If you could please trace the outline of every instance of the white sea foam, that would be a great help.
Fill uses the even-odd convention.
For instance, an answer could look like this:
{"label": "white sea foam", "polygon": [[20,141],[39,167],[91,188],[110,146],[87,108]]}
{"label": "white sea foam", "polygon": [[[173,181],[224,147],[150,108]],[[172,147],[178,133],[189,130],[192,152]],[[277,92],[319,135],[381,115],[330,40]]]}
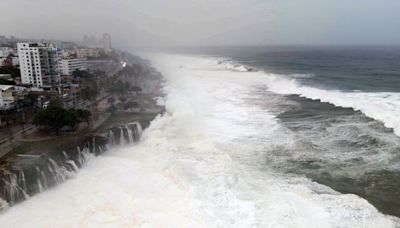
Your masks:
{"label": "white sea foam", "polygon": [[155,99],[157,107],[158,106],[165,106],[165,98],[163,97],[156,97]]}
{"label": "white sea foam", "polygon": [[283,94],[296,94],[300,96],[333,104],[338,107],[351,108],[357,111],[360,111],[369,117],[383,122],[385,126],[394,130],[395,134],[400,135],[400,93],[386,92],[358,92],[360,91],[352,92],[346,92],[334,90],[327,90],[300,85],[295,79],[291,79],[283,75],[270,74],[266,74],[267,76],[269,90],[276,93]]}
{"label": "white sea foam", "polygon": [[311,78],[315,77],[315,74],[290,74],[289,77],[296,78]]}
{"label": "white sea foam", "polygon": [[284,141],[276,142],[275,136],[281,127],[273,115],[269,114],[263,107],[256,105],[257,99],[266,99],[253,90],[265,83],[265,76],[260,73],[221,71],[214,60],[194,57],[160,55],[152,58],[166,78],[166,105],[167,113],[162,117],[157,118],[145,132],[139,145],[111,151],[100,157],[89,162],[76,178],[14,207],[0,217],[1,227],[375,227],[394,227],[395,219],[381,214],[365,200],[354,195],[337,193],[329,188],[300,177],[282,175],[272,172],[265,163],[265,149],[273,144],[288,143]]}
{"label": "white sea foam", "polygon": [[219,59],[214,59],[212,62],[217,64],[208,65],[209,69],[212,70],[219,70],[217,69],[224,71],[243,72],[255,71],[256,70],[248,66],[242,65],[244,64],[239,64],[230,59],[224,58],[217,58]]}

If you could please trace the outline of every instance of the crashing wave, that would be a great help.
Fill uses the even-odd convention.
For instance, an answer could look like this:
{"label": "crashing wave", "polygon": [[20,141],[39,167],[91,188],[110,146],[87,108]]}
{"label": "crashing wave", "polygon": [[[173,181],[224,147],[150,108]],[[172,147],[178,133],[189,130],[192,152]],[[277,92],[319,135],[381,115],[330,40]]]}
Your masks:
{"label": "crashing wave", "polygon": [[220,61],[218,61],[218,65],[223,64],[227,70],[242,72],[256,72],[261,73],[264,77],[267,76],[267,84],[269,91],[280,94],[286,95],[290,95],[292,94],[314,100],[319,100],[323,102],[329,103],[338,107],[347,108],[351,108],[356,111],[360,111],[370,118],[383,122],[386,127],[392,129],[396,135],[400,136],[400,119],[397,114],[400,113],[400,93],[390,92],[366,92],[358,91],[346,92],[338,90],[329,90],[301,85],[296,79],[310,78],[315,77],[315,74],[297,74],[281,75],[258,71],[235,62],[231,60]]}
{"label": "crashing wave", "polygon": [[256,69],[245,65],[236,63],[230,60],[218,60],[216,61],[217,65],[219,65],[223,67],[222,70],[228,71],[239,72],[253,72],[257,71]]}
{"label": "crashing wave", "polygon": [[315,74],[309,73],[311,74],[290,74],[289,77],[294,78],[311,78],[315,77]]}
{"label": "crashing wave", "polygon": [[291,79],[283,75],[270,74],[266,73],[267,77],[267,82],[269,90],[276,93],[285,95],[294,94],[314,100],[318,100],[332,104],[338,107],[351,108],[356,111],[360,111],[369,117],[384,123],[385,127],[393,129],[395,134],[400,136],[400,120],[399,116],[400,110],[400,93],[386,92],[363,92],[357,91],[349,92],[345,92],[337,90],[327,90],[301,85],[295,79]]}

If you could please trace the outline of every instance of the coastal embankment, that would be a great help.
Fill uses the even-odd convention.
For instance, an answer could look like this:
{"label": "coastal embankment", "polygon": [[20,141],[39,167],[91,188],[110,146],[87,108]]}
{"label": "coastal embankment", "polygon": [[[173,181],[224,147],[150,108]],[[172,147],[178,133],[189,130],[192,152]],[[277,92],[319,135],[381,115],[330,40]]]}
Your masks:
{"label": "coastal embankment", "polygon": [[[114,52],[114,68],[109,70],[113,74],[106,74],[104,78],[98,79],[97,84],[109,81],[112,86],[105,87],[99,92],[97,97],[87,108],[93,113],[89,124],[81,123],[75,132],[63,132],[58,136],[36,127],[34,131],[20,136],[13,145],[0,159],[0,211],[18,203],[76,176],[80,169],[90,160],[114,147],[120,147],[139,142],[143,128],[148,127],[150,122],[163,111],[163,107],[157,104],[156,98],[162,95],[160,90],[161,76],[148,62],[140,58],[124,52]],[[126,91],[120,91],[118,87],[119,83],[130,86]],[[96,65],[94,70],[101,65]],[[112,91],[114,84],[116,89]]]}

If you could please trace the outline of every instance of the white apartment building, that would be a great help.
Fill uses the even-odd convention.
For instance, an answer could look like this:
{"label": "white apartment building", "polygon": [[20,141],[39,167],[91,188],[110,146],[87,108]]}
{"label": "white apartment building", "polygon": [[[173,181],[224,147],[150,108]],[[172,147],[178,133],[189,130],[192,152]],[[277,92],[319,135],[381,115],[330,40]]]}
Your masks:
{"label": "white apartment building", "polygon": [[88,49],[84,48],[80,48],[82,49],[75,49],[76,57],[80,59],[87,58],[89,56],[88,51]]}
{"label": "white apartment building", "polygon": [[21,82],[24,84],[30,84],[36,87],[52,86],[56,86],[60,85],[59,60],[58,52],[56,48],[51,45],[46,44],[42,43],[18,43],[17,46],[21,75]]}
{"label": "white apartment building", "polygon": [[75,49],[74,53],[75,53],[77,58],[98,58],[99,56],[99,49],[95,48],[82,48],[80,49]]}
{"label": "white apartment building", "polygon": [[111,35],[107,33],[103,34],[103,44],[104,52],[106,53],[110,53],[112,49],[111,48]]}
{"label": "white apartment building", "polygon": [[69,59],[62,59],[60,62],[60,68],[63,75],[72,75],[72,74],[75,70],[79,70],[83,71],[88,69],[87,65],[87,61],[86,58],[73,58]]}

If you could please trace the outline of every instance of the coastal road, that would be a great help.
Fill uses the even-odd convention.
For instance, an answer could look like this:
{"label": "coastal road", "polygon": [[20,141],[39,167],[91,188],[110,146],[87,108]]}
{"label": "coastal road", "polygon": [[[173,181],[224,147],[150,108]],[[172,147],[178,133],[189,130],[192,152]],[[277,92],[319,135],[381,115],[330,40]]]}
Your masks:
{"label": "coastal road", "polygon": [[17,143],[21,140],[23,136],[31,134],[37,130],[37,126],[36,128],[35,126],[30,124],[26,124],[23,128],[17,131],[9,130],[11,131],[11,135],[7,135],[1,134],[0,137],[0,158],[7,154],[9,152],[13,149],[13,145]]}

